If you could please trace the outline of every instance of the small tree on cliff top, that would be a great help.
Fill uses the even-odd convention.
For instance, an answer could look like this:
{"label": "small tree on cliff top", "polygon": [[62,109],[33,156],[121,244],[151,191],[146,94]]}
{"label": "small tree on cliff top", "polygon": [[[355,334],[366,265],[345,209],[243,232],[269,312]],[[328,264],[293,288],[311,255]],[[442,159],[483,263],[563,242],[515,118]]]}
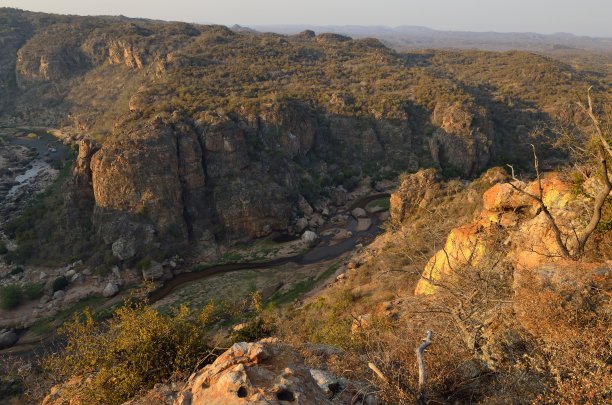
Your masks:
{"label": "small tree on cliff top", "polygon": [[[612,182],[610,178],[608,161],[612,159],[611,135],[610,104],[604,101],[603,113],[595,113],[589,87],[587,94],[588,105],[578,102],[577,106],[590,120],[592,131],[586,131],[571,123],[560,124],[552,130],[555,135],[555,145],[568,151],[574,161],[574,165],[586,178],[590,174],[582,169],[586,167],[599,174],[600,188],[594,197],[590,222],[580,231],[574,230],[571,236],[564,235],[550,211],[543,200],[543,190],[535,146],[532,145],[534,160],[534,165],[538,187],[537,194],[533,194],[519,187],[513,182],[508,182],[515,190],[537,202],[541,210],[546,217],[555,235],[556,242],[563,256],[577,261],[584,255],[586,243],[597,228],[602,218],[602,211],[609,195],[612,190]],[[574,237],[576,247],[572,248],[568,243]],[[512,166],[508,165],[512,171],[512,180],[517,180]],[[606,96],[606,101],[610,97]]]}

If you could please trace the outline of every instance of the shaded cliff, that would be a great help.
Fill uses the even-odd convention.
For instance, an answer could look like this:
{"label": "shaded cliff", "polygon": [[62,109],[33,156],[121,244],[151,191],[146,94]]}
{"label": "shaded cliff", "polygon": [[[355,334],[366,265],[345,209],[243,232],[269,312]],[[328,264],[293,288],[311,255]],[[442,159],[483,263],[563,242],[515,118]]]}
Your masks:
{"label": "shaded cliff", "polygon": [[397,53],[373,39],[357,40],[337,35],[308,33],[292,36],[235,31],[223,27],[111,17],[59,16],[0,8],[0,40],[6,50],[0,57],[0,88],[9,96],[0,101],[0,121],[5,125],[38,125],[60,127],[73,139],[92,137],[99,143],[95,150],[85,144],[68,188],[65,208],[70,218],[78,220],[74,229],[88,229],[122,260],[144,249],[158,250],[161,245],[183,245],[214,233],[218,240],[238,240],[289,231],[297,219],[300,194],[313,204],[339,187],[353,185],[368,177],[372,182],[424,167],[438,167],[447,176],[473,177],[495,162],[522,164],[527,157],[524,138],[542,120],[549,120],[572,95],[569,90],[594,84],[603,89],[610,84],[544,57],[525,53],[445,52]]}

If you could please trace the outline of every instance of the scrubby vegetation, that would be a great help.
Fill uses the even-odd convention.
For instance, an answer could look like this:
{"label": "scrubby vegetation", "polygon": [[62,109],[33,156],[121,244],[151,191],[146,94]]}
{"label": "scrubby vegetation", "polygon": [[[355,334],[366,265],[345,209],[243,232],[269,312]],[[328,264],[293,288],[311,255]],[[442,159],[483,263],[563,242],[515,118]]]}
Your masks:
{"label": "scrubby vegetation", "polygon": [[7,310],[13,309],[17,307],[21,302],[23,298],[23,291],[21,287],[17,285],[8,285],[0,288],[0,308]]}
{"label": "scrubby vegetation", "polygon": [[[250,186],[270,192],[257,205],[263,208],[275,198],[294,204],[301,194],[312,204],[341,185],[351,192],[367,175],[373,188],[379,181],[398,178],[402,185],[418,167],[435,167],[429,183],[410,192],[423,195],[421,201],[408,201],[384,226],[385,233],[348,263],[339,262],[264,299],[254,286],[248,300],[229,297],[207,303],[201,311],[163,306],[158,309],[130,301],[103,320],[86,310],[63,327],[66,346],[45,360],[41,379],[62,383],[62,395],[74,403],[120,404],[161,382],[179,382],[214,357],[213,345],[277,336],[301,350],[310,364],[366,385],[385,404],[414,404],[417,375],[414,350],[429,329],[435,334],[426,356],[430,403],[607,403],[612,395],[609,292],[600,279],[610,275],[595,267],[611,259],[612,201],[604,195],[597,226],[562,278],[565,284],[543,279],[549,271],[541,267],[526,276],[507,256],[521,241],[510,238],[521,218],[541,212],[526,204],[501,210],[510,217],[504,227],[493,218],[470,229],[483,244],[469,253],[470,259],[441,281],[429,277],[436,293],[425,297],[413,294],[426,265],[437,252],[446,253],[448,232],[484,214],[482,195],[491,185],[510,181],[506,172],[496,168],[475,179],[490,164],[510,165],[528,177],[533,173],[530,142],[550,168],[564,168],[580,205],[574,211],[576,228],[586,225],[598,185],[592,182],[607,169],[592,158],[595,143],[584,129],[590,125],[584,113],[565,108],[577,89],[591,87],[605,94],[610,88],[607,76],[577,70],[551,59],[523,52],[439,51],[397,52],[374,40],[352,40],[329,35],[289,37],[271,34],[238,33],[223,27],[109,18],[52,17],[0,9],[0,34],[19,32],[25,41],[19,73],[31,92],[21,92],[16,83],[5,83],[15,104],[0,107],[18,121],[52,104],[101,142],[117,142],[119,152],[148,146],[150,131],[139,131],[144,122],[163,123],[171,133],[169,158],[186,125],[201,149],[209,143],[204,164],[219,158],[219,164],[201,173],[207,188],[200,197],[239,205],[252,198]],[[75,207],[66,206],[62,186],[68,184],[71,165],[65,164],[58,182],[3,227],[7,235],[18,243],[17,251],[0,250],[7,262],[44,264],[77,256],[95,262],[99,274],[118,264],[145,270],[167,257],[163,243],[126,261],[109,252],[110,242],[98,250],[92,224],[93,202],[77,194]],[[25,299],[39,299],[43,284],[9,285],[0,289],[0,309],[14,309]],[[251,249],[224,251],[218,262],[260,261],[280,252],[276,245],[260,243]],[[294,125],[314,139],[307,154],[279,146],[279,140]],[[83,209],[85,220],[61,238],[69,208]],[[231,238],[215,212],[204,220],[219,241]],[[311,298],[303,298],[331,277],[343,265],[347,273]],[[53,63],[52,78],[36,77],[42,54]],[[449,152],[463,136],[460,146],[474,158],[462,167],[463,152],[457,152],[453,164]],[[591,264],[596,276],[587,281],[571,271]],[[141,204],[132,213],[144,223],[151,208]],[[52,292],[65,289],[69,281],[63,276],[52,281]],[[367,208],[392,208],[393,203],[383,199],[371,202]],[[47,319],[33,325],[33,333],[51,330]],[[58,314],[58,321],[85,305],[88,300]],[[1,381],[0,389],[9,392],[23,387]],[[551,124],[558,118],[567,121],[561,133]],[[318,355],[312,347],[329,349],[331,355]],[[44,107],[29,99],[34,94],[46,103]],[[609,119],[602,138],[610,142]],[[111,53],[108,44],[126,44]],[[172,225],[168,234],[183,232]],[[609,116],[609,101],[601,109]],[[219,137],[205,140],[207,132]],[[188,218],[190,210],[177,210]],[[9,274],[24,272],[17,266]],[[191,197],[177,192],[177,199]]]}
{"label": "scrubby vegetation", "polygon": [[62,331],[68,342],[65,350],[54,355],[46,360],[45,365],[58,380],[74,382],[66,387],[65,396],[78,403],[121,404],[143,390],[152,387],[154,383],[172,378],[177,379],[185,378],[193,371],[194,367],[203,365],[210,360],[208,343],[205,337],[203,325],[198,322],[198,318],[184,307],[170,315],[163,315],[143,304],[127,304],[116,311],[110,319],[103,323],[97,323],[88,311],[65,325]]}

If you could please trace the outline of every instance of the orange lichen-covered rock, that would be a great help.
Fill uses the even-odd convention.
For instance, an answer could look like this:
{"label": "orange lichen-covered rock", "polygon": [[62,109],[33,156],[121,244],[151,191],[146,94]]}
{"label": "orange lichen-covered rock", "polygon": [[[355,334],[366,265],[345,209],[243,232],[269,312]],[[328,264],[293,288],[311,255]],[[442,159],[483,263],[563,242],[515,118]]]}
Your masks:
{"label": "orange lichen-covered rock", "polygon": [[[497,183],[483,194],[483,203],[484,209],[491,211],[502,211],[515,209],[530,205],[531,201],[529,197],[522,194],[507,183]],[[521,182],[515,182],[514,185],[520,188],[524,188],[525,184]]]}
{"label": "orange lichen-covered rock", "polygon": [[[502,211],[537,205],[536,201],[530,197],[518,191],[508,183],[498,183],[492,187],[483,194],[483,202],[485,210],[496,211]],[[557,209],[565,207],[571,199],[570,186],[562,180],[559,174],[555,173],[551,173],[541,177],[542,194],[542,198],[548,209]],[[537,180],[526,184],[516,180],[513,185],[535,196],[539,196],[539,186]]]}
{"label": "orange lichen-covered rock", "polygon": [[[541,181],[543,200],[548,209],[560,209],[565,208],[572,198],[571,189],[570,185],[562,179],[560,174],[556,173],[549,173],[542,177]],[[537,196],[539,193],[538,181],[532,181],[527,187],[526,191]]]}
{"label": "orange lichen-covered rock", "polygon": [[[496,249],[491,245],[488,230],[494,231],[493,224],[506,232],[505,245],[508,251],[506,258],[517,268],[532,268],[557,261],[563,256],[557,243],[555,234],[546,215],[538,210],[539,204],[532,198],[522,193],[507,183],[497,183],[483,194],[483,210],[476,215],[473,223],[453,229],[448,236],[444,249],[437,252],[426,265],[415,291],[416,295],[434,294],[436,281],[440,281],[467,266],[477,265],[479,260],[487,254],[487,249]],[[570,233],[578,214],[573,209],[571,188],[556,172],[541,177],[542,199],[563,232]],[[528,184],[517,182],[513,183],[518,187],[533,195],[539,195],[539,183],[535,181]],[[573,247],[571,237],[566,243],[570,249]],[[532,208],[525,211],[520,208]]]}
{"label": "orange lichen-covered rock", "polygon": [[479,222],[453,229],[448,236],[444,249],[437,252],[429,261],[425,267],[420,281],[418,282],[415,293],[417,295],[424,295],[434,293],[436,289],[435,282],[441,280],[453,272],[453,270],[467,265],[476,265],[480,259],[484,256],[486,249],[486,242],[480,237],[483,227]]}

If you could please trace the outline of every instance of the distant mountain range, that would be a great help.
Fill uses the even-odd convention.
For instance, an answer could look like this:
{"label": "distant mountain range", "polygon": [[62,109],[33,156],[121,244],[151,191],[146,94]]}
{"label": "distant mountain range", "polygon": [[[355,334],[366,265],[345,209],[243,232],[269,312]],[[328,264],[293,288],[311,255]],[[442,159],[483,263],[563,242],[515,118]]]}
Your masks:
{"label": "distant mountain range", "polygon": [[342,34],[357,38],[364,37],[374,37],[384,41],[388,45],[397,49],[415,49],[430,48],[435,49],[446,48],[495,50],[500,51],[515,49],[541,52],[568,49],[576,49],[594,51],[602,51],[612,54],[612,38],[579,36],[567,33],[557,33],[548,35],[535,33],[508,33],[488,32],[442,31],[420,26],[401,26],[397,27],[348,25],[344,26],[285,25],[284,25],[258,25],[247,28],[235,25],[234,29],[250,29],[262,32],[273,32],[283,34],[293,34],[306,30],[311,30],[318,33],[327,32]]}

